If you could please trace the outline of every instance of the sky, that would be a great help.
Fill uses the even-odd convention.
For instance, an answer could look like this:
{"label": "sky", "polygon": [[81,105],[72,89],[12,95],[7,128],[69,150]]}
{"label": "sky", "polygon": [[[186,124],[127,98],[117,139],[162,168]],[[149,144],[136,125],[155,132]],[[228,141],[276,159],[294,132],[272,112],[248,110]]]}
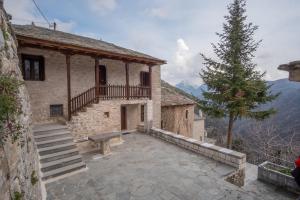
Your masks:
{"label": "sky", "polygon": [[[113,0],[35,0],[40,8],[51,23],[56,22],[59,30],[103,40],[124,47],[139,51],[166,60],[167,64],[162,66],[161,72],[162,78],[172,84],[176,84],[182,81],[193,85],[198,85],[202,83],[199,73],[203,67],[201,53],[213,58],[215,57],[212,50],[211,43],[218,43],[216,32],[222,32],[222,24],[227,13],[227,5],[233,0]],[[278,65],[300,59],[300,25],[300,0],[247,0],[247,8],[248,22],[252,22],[260,27],[254,35],[257,40],[263,39],[253,61],[258,64],[257,69],[263,72],[266,71],[265,80],[275,80],[288,77],[288,73],[277,70]],[[48,26],[46,22],[38,12],[32,0],[4,0],[4,6],[8,13],[12,15],[12,22],[18,24],[29,24],[33,21],[40,26]]]}

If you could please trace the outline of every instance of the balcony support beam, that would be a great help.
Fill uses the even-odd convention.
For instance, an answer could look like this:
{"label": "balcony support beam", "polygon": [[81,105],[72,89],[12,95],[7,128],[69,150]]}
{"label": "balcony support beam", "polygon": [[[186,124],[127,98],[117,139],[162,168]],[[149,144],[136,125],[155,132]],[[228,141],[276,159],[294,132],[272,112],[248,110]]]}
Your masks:
{"label": "balcony support beam", "polygon": [[96,87],[95,95],[98,99],[99,96],[99,85],[100,81],[99,66],[99,58],[97,57],[95,57],[95,89]]}
{"label": "balcony support beam", "polygon": [[71,119],[71,80],[70,65],[70,59],[71,55],[67,53],[65,54],[66,58],[67,74],[67,95],[68,105],[67,103],[68,109],[68,114],[67,118],[69,122]]}
{"label": "balcony support beam", "polygon": [[149,94],[149,98],[151,101],[152,97],[152,65],[148,65],[149,69],[149,85],[150,89]]}
{"label": "balcony support beam", "polygon": [[125,64],[126,78],[126,97],[128,101],[129,99],[130,94],[129,89],[129,64],[127,61]]}

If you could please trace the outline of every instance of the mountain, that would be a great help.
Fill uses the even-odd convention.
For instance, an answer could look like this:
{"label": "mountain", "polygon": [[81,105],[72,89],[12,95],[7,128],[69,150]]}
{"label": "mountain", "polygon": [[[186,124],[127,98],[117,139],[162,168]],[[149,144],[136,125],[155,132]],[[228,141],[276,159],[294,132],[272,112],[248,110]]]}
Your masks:
{"label": "mountain", "polygon": [[207,89],[206,85],[195,86],[188,84],[190,83],[184,82],[180,82],[180,83],[176,85],[176,87],[196,97],[200,99],[202,99],[203,95],[202,97],[202,91],[205,90],[203,91],[207,90]]}
{"label": "mountain", "polygon": [[[265,127],[271,125],[275,126],[279,133],[283,135],[290,134],[293,132],[300,134],[300,83],[290,81],[286,79],[282,79],[274,81],[270,81],[267,83],[271,85],[271,93],[276,93],[281,92],[280,96],[272,102],[261,106],[259,109],[263,109],[272,107],[276,109],[278,112],[269,119],[262,122]],[[197,97],[201,99],[202,97],[202,90],[206,90],[207,88],[204,84],[197,87],[190,85],[186,83],[180,83],[176,85],[176,86],[190,94]],[[252,120],[245,119],[239,121],[235,124],[235,128],[236,132],[243,134],[249,134],[250,132],[251,126],[255,125],[255,122]]]}

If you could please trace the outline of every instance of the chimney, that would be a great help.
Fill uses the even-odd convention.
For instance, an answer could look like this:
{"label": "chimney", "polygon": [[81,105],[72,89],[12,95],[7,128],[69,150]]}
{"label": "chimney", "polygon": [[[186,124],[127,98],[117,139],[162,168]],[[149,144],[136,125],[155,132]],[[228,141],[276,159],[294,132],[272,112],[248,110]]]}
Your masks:
{"label": "chimney", "polygon": [[202,118],[203,116],[203,114],[201,110],[199,109],[198,113],[199,111],[199,117]]}

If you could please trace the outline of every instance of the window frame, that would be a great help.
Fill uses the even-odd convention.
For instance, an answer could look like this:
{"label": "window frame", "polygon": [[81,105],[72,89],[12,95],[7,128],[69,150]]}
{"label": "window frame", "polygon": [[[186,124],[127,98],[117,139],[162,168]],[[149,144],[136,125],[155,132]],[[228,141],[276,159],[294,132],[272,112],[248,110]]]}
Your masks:
{"label": "window frame", "polygon": [[150,87],[150,73],[145,71],[141,71],[140,74],[140,85],[146,87]]}
{"label": "window frame", "polygon": [[[44,57],[39,55],[33,55],[25,54],[21,54],[22,60],[22,71],[23,79],[26,81],[44,81],[45,79],[45,64]],[[25,60],[29,60],[30,64],[30,68],[29,69],[30,71],[29,78],[26,78],[25,69]],[[39,71],[39,74],[38,79],[35,79],[34,69],[34,65],[35,61],[38,61],[39,65],[38,67]]]}

